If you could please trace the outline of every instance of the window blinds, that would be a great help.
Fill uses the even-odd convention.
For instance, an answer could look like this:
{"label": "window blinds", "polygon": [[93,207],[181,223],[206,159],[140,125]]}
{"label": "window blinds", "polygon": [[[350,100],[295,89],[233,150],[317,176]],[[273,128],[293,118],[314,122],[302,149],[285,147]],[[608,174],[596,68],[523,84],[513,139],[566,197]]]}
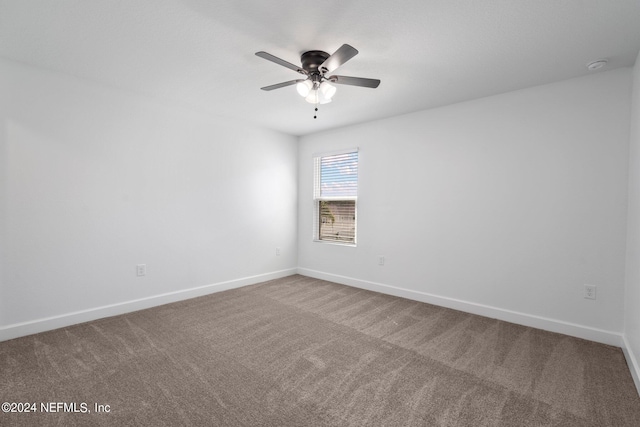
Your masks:
{"label": "window blinds", "polygon": [[357,196],[358,168],[358,151],[338,154],[321,157],[316,157],[316,170],[314,198],[317,200],[354,200]]}

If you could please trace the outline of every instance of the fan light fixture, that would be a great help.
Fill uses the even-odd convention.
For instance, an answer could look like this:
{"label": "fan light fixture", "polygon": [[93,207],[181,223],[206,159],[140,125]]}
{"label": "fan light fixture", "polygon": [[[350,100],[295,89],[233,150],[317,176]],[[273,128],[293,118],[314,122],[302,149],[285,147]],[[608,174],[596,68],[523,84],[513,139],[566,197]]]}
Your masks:
{"label": "fan light fixture", "polygon": [[315,104],[325,104],[331,102],[332,98],[336,92],[336,87],[325,81],[318,84],[312,83],[310,79],[297,83],[296,87],[297,91],[308,103]]}

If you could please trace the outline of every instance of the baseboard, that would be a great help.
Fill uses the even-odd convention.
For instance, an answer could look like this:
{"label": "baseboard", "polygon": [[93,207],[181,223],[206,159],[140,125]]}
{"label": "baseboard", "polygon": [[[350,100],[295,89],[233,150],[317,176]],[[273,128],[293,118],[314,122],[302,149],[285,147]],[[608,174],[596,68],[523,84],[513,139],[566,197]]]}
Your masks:
{"label": "baseboard", "polygon": [[127,313],[209,294],[245,286],[296,274],[297,270],[293,268],[212,284],[173,292],[161,294],[139,299],[65,314],[31,321],[13,324],[0,328],[0,342],[16,338],[98,319]]}
{"label": "baseboard", "polygon": [[323,272],[299,267],[296,272],[302,275],[378,292],[432,304],[500,320],[580,338],[609,345],[620,347],[624,346],[622,334],[548,318],[503,309],[461,300],[439,296],[409,289]]}
{"label": "baseboard", "polygon": [[0,328],[0,342],[11,339],[98,319],[127,313],[169,303],[245,286],[292,275],[296,273],[311,277],[432,304],[509,322],[537,328],[619,347],[623,349],[636,383],[640,391],[640,369],[637,360],[629,348],[622,334],[561,321],[445,297],[379,283],[303,268],[292,268],[203,286],[90,309],[10,325]]}
{"label": "baseboard", "polygon": [[623,344],[622,349],[625,357],[633,379],[635,385],[639,395],[640,395],[640,365],[635,355],[631,349],[628,341],[626,335],[623,335]]}

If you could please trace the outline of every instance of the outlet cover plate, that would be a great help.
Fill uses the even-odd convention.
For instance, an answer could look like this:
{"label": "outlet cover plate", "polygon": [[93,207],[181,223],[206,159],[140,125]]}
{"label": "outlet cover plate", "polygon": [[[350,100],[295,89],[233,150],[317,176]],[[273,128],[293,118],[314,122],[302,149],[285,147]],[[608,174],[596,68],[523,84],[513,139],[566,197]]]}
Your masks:
{"label": "outlet cover plate", "polygon": [[146,274],[146,264],[138,264],[136,267],[137,276],[145,276]]}

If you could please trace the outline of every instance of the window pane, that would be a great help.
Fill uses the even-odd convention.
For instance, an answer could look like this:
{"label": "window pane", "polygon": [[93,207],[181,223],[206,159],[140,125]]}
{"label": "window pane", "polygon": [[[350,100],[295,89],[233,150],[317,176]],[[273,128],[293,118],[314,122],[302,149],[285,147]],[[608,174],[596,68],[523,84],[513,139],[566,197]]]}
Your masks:
{"label": "window pane", "polygon": [[318,216],[319,222],[318,226],[319,232],[319,240],[337,241],[355,243],[356,209],[356,204],[355,200],[334,201],[321,201],[318,202]]}
{"label": "window pane", "polygon": [[342,154],[322,157],[320,161],[320,197],[353,197],[357,196],[358,162],[358,152],[353,152]]}

